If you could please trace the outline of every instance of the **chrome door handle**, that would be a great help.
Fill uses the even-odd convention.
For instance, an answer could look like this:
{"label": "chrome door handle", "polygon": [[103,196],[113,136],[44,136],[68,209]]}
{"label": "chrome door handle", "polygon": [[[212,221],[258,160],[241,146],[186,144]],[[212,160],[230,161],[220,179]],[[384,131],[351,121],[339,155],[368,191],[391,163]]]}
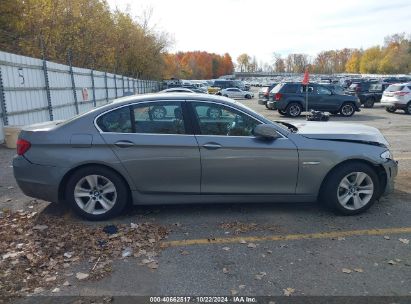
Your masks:
{"label": "chrome door handle", "polygon": [[214,143],[207,143],[202,146],[202,147],[206,148],[204,149],[215,150],[221,148],[222,146],[218,144]]}
{"label": "chrome door handle", "polygon": [[114,145],[120,148],[124,148],[131,147],[135,145],[133,142],[129,141],[119,141],[115,143],[114,144]]}

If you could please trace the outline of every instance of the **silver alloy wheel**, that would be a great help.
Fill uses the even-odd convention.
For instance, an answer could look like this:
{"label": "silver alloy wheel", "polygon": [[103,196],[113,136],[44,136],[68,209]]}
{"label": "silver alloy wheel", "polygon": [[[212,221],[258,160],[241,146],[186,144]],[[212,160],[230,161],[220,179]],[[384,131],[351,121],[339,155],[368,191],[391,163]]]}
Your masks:
{"label": "silver alloy wheel", "polygon": [[355,111],[353,106],[351,104],[347,104],[342,107],[341,112],[344,116],[349,116]]}
{"label": "silver alloy wheel", "polygon": [[301,111],[300,107],[297,105],[292,105],[289,110],[290,116],[291,116],[295,117],[300,115]]}
{"label": "silver alloy wheel", "polygon": [[107,178],[103,176],[99,175],[88,175],[79,180],[76,185],[74,189],[74,197],[75,201],[80,208],[84,211],[90,214],[96,215],[105,213],[111,209],[115,205],[117,198],[117,191],[115,185]]}
{"label": "silver alloy wheel", "polygon": [[357,210],[363,207],[369,203],[374,193],[374,184],[370,176],[363,172],[352,172],[344,177],[341,181],[338,187],[337,191],[337,195],[339,203],[345,208],[351,210]]}

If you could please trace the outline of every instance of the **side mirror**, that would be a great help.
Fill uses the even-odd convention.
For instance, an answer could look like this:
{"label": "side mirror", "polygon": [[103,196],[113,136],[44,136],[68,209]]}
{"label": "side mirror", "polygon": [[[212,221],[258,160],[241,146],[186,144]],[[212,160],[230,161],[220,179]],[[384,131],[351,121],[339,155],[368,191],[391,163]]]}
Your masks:
{"label": "side mirror", "polygon": [[255,127],[253,131],[254,136],[265,139],[269,139],[274,140],[281,137],[277,131],[275,127],[269,124],[260,124]]}

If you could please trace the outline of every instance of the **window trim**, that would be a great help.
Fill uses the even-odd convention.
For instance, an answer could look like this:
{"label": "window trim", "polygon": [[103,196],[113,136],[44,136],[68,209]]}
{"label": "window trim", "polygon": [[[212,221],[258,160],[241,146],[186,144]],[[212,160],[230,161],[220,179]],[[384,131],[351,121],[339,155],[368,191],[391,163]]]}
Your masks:
{"label": "window trim", "polygon": [[[93,123],[96,128],[100,134],[129,134],[148,135],[152,135],[165,136],[169,135],[174,136],[193,136],[194,134],[191,123],[187,121],[189,127],[185,134],[177,134],[171,133],[173,134],[150,133],[142,133],[134,132],[130,133],[126,132],[108,132],[102,131],[100,127],[98,126],[97,121],[100,117],[113,111],[126,107],[128,107],[130,112],[130,119],[132,119],[134,115],[133,106],[138,105],[153,103],[166,102],[177,102],[181,103],[182,113],[184,121],[185,128],[187,128],[186,119],[185,115],[188,113],[184,110],[186,102],[185,100],[152,100],[150,101],[142,101],[134,102],[116,107],[117,108],[110,109],[106,111],[101,113],[95,117]],[[136,130],[135,129],[135,125],[133,123],[132,129]]]}

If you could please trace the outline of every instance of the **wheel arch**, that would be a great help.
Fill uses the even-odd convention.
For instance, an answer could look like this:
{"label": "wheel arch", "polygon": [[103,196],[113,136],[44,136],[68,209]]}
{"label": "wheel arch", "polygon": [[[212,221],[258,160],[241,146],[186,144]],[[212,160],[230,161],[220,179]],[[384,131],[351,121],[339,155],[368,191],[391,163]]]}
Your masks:
{"label": "wheel arch", "polygon": [[88,167],[94,166],[101,167],[108,169],[117,174],[123,181],[128,191],[129,199],[130,197],[131,199],[132,195],[130,184],[131,181],[128,181],[121,172],[111,166],[105,164],[97,163],[85,163],[72,168],[68,171],[65,174],[61,180],[58,187],[58,200],[60,201],[64,201],[65,199],[65,186],[67,183],[70,177],[78,170],[83,168]]}
{"label": "wheel arch", "polygon": [[378,196],[378,198],[383,194],[387,183],[387,177],[386,172],[383,166],[379,164],[376,164],[370,161],[365,159],[356,158],[354,159],[348,159],[341,162],[337,164],[329,170],[323,179],[320,187],[319,190],[317,197],[320,198],[321,194],[326,183],[326,182],[331,174],[343,166],[349,163],[360,163],[368,165],[368,166],[374,170],[377,175],[379,179],[380,185],[380,192]]}

